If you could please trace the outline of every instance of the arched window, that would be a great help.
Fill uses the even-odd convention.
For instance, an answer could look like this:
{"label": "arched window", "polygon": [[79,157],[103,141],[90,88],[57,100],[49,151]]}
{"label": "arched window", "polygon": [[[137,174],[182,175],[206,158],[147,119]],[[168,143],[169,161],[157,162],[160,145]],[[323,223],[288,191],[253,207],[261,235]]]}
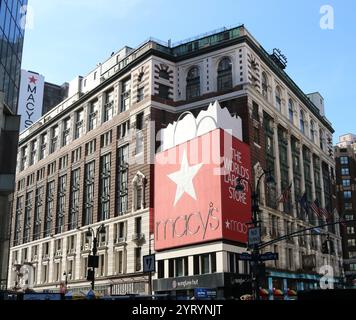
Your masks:
{"label": "arched window", "polygon": [[281,110],[281,91],[279,87],[277,85],[275,95],[276,103],[276,107],[280,112]]}
{"label": "arched window", "polygon": [[188,72],[187,76],[186,95],[187,100],[200,96],[200,77],[199,68],[197,67],[192,67]]}
{"label": "arched window", "polygon": [[169,80],[169,74],[167,70],[163,69],[159,70],[159,77],[164,79]]}
{"label": "arched window", "polygon": [[294,107],[292,99],[289,99],[288,104],[289,120],[291,124],[293,124],[294,114]]}
{"label": "arched window", "polygon": [[310,138],[314,143],[315,141],[315,124],[313,120],[311,120],[310,123]]}
{"label": "arched window", "polygon": [[302,133],[305,133],[305,124],[304,113],[301,109],[300,112],[300,129]]}
{"label": "arched window", "polygon": [[265,98],[268,98],[268,81],[267,74],[264,72],[262,72],[262,93]]}
{"label": "arched window", "polygon": [[218,87],[218,91],[223,91],[228,90],[232,88],[232,63],[230,59],[230,58],[225,57],[219,62],[218,69],[218,75],[217,79]]}

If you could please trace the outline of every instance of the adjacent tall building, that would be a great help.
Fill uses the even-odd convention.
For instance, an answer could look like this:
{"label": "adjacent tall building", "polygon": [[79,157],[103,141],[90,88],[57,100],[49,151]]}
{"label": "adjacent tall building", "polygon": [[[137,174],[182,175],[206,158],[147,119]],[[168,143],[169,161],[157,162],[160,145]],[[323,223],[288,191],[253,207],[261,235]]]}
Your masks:
{"label": "adjacent tall building", "polygon": [[[318,200],[319,206],[329,213],[328,220],[339,220],[334,211],[333,193],[334,165],[332,140],[333,128],[325,116],[323,100],[319,93],[306,96],[284,70],[285,63],[279,51],[269,55],[242,25],[231,29],[222,29],[195,40],[173,45],[151,40],[135,49],[125,47],[86,75],[75,80],[77,90],[69,93],[69,98],[59,104],[21,135],[19,144],[17,182],[12,223],[12,236],[8,287],[30,286],[37,290],[58,290],[65,279],[72,290],[85,290],[91,284],[87,281],[88,259],[93,243],[87,231],[89,227],[96,230],[103,225],[106,232],[99,234],[98,244],[99,266],[96,270],[96,290],[116,294],[157,292],[178,296],[192,296],[196,288],[209,285],[213,287],[218,297],[238,297],[244,290],[241,285],[249,276],[249,264],[238,259],[238,253],[246,251],[246,237],[240,238],[221,236],[193,242],[175,240],[174,246],[164,242],[156,247],[156,271],[151,284],[149,274],[143,272],[142,257],[154,251],[156,234],[155,182],[156,168],[153,161],[161,142],[156,140],[159,130],[167,128],[187,111],[198,117],[201,111],[213,112],[207,108],[216,101],[229,113],[224,118],[240,122],[241,134],[234,135],[249,148],[252,185],[264,169],[270,169],[277,183],[269,189],[264,181],[261,186],[261,214],[263,242],[302,228],[319,225],[326,221],[326,217],[315,212],[307,204]],[[309,233],[267,246],[264,251],[279,252],[279,261],[267,262],[267,276],[260,284],[269,294],[286,296],[294,291],[318,287],[324,265],[332,265],[336,282],[340,276],[342,264],[341,240],[338,224],[314,234]],[[182,188],[174,202],[199,199],[190,186]],[[326,239],[330,240],[330,251],[322,253],[322,245]],[[214,222],[221,226],[232,227],[215,215]],[[246,233],[246,223],[240,223],[235,231]],[[191,167],[190,161],[184,158],[181,171]],[[170,199],[173,186],[161,191]],[[202,183],[202,192],[212,185]],[[197,166],[192,172],[199,175]],[[187,232],[199,232],[188,228]]]}
{"label": "adjacent tall building", "polygon": [[17,115],[17,109],[20,81],[20,75],[24,34],[24,28],[25,16],[20,12],[21,7],[27,5],[27,0],[1,0],[0,3],[0,288],[6,288],[9,250],[9,228],[11,199],[8,196],[14,192],[16,164],[16,159],[19,125],[19,118]]}
{"label": "adjacent tall building", "polygon": [[[356,197],[355,193],[356,187],[355,183],[356,173],[356,135],[352,134],[346,134],[341,136],[335,148],[336,166],[336,185],[338,209],[344,220],[348,221],[356,219]],[[356,287],[356,235],[355,231],[356,227],[356,222],[348,222],[342,229],[343,245],[344,267],[346,279],[346,283],[348,287]]]}

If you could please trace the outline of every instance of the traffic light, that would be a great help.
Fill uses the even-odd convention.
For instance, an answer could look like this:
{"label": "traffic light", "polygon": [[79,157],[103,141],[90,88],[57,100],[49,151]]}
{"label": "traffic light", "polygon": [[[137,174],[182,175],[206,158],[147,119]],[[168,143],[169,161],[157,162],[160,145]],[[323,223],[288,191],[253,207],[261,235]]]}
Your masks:
{"label": "traffic light", "polygon": [[328,241],[324,241],[322,244],[322,253],[325,254],[329,254]]}

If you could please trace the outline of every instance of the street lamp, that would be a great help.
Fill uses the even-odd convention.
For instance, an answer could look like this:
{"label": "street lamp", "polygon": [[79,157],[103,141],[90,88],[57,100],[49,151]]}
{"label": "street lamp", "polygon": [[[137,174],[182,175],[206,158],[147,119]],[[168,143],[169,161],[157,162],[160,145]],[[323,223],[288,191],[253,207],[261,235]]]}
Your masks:
{"label": "street lamp", "polygon": [[[246,189],[242,181],[247,181],[250,185],[252,205],[251,209],[252,213],[252,225],[256,228],[260,228],[260,223],[258,215],[260,211],[259,206],[259,192],[260,184],[262,177],[266,176],[266,182],[267,186],[275,185],[275,180],[272,174],[272,170],[263,170],[257,181],[256,188],[254,189],[249,181],[241,177],[237,178],[235,190],[238,192],[242,192]],[[252,270],[252,279],[253,289],[254,295],[256,300],[259,300],[259,269],[258,271],[259,265],[259,253],[260,255],[259,244],[254,244],[253,249],[251,264],[253,261]]]}
{"label": "street lamp", "polygon": [[88,268],[93,268],[90,270],[88,270],[88,275],[87,280],[91,280],[91,284],[92,290],[94,290],[95,284],[95,269],[98,268],[98,259],[97,255],[98,239],[99,235],[105,235],[106,233],[105,225],[103,223],[101,226],[97,228],[96,233],[94,231],[91,227],[89,227],[87,232],[86,233],[86,238],[93,237],[93,240],[92,255],[89,256],[88,263]]}

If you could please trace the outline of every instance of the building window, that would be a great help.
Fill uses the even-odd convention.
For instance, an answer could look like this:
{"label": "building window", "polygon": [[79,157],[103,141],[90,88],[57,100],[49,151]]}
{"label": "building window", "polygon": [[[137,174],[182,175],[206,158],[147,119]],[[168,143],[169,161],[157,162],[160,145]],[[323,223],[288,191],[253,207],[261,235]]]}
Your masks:
{"label": "building window", "polygon": [[115,254],[116,260],[115,258],[116,270],[116,274],[122,274],[123,272],[123,267],[124,263],[123,258],[124,256],[123,251],[117,251]]}
{"label": "building window", "polygon": [[192,67],[188,72],[187,77],[186,94],[187,100],[201,96],[200,95],[200,75],[199,68],[197,67]]}
{"label": "building window", "polygon": [[77,228],[79,208],[79,204],[80,182],[80,169],[77,169],[71,172],[71,187],[70,189],[71,193],[70,206],[69,227],[68,229],[71,230]]}
{"label": "building window", "polygon": [[125,222],[120,222],[116,224],[115,225],[115,243],[121,243],[125,241],[126,241],[126,233],[127,223]]}
{"label": "building window", "polygon": [[29,164],[30,166],[34,164],[36,159],[37,149],[37,140],[33,140],[32,142],[31,140],[30,147],[30,155]]}
{"label": "building window", "polygon": [[305,133],[305,124],[304,113],[301,109],[300,112],[300,129],[303,134]]}
{"label": "building window", "polygon": [[170,79],[168,71],[164,69],[160,69],[159,72],[159,77],[163,79],[168,80]]}
{"label": "building window", "polygon": [[117,161],[118,167],[117,173],[118,177],[117,178],[117,212],[121,215],[127,212],[128,208],[128,172],[129,150],[129,144],[119,148],[118,151],[118,157]]}
{"label": "building window", "polygon": [[42,168],[41,169],[37,171],[37,181],[43,180],[45,175],[45,169],[44,167]]}
{"label": "building window", "polygon": [[142,267],[141,264],[141,247],[138,247],[134,249],[135,251],[135,271],[138,272],[140,271]]}
{"label": "building window", "polygon": [[66,155],[62,157],[59,160],[59,170],[62,170],[67,168],[68,164],[68,155]]}
{"label": "building window", "polygon": [[288,104],[289,120],[292,125],[294,121],[293,122],[294,118],[294,105],[292,99],[289,99]]}
{"label": "building window", "polygon": [[66,146],[69,142],[70,128],[70,119],[69,117],[65,119],[64,118],[62,125],[62,146]]}
{"label": "building window", "polygon": [[88,225],[93,223],[93,219],[94,199],[94,190],[95,168],[95,161],[93,161],[85,165],[85,172],[84,193],[84,216],[83,223],[84,225]]}
{"label": "building window", "polygon": [[22,171],[25,169],[27,158],[27,146],[25,146],[21,148],[20,157],[20,166],[19,170]]}
{"label": "building window", "polygon": [[137,91],[137,102],[141,102],[144,98],[144,87],[142,86],[138,88]]}
{"label": "building window", "polygon": [[47,186],[46,205],[44,227],[44,237],[47,237],[51,235],[52,223],[55,212],[54,204],[55,188],[55,181],[50,181],[52,182],[48,182]]}
{"label": "building window", "polygon": [[88,121],[88,131],[89,131],[93,130],[96,126],[97,125],[98,107],[98,100],[97,100],[95,101],[94,101],[89,104]]}
{"label": "building window", "polygon": [[232,63],[230,59],[231,58],[225,57],[219,62],[217,71],[218,75],[217,77],[218,91],[223,91],[232,89]]}
{"label": "building window", "polygon": [[23,243],[26,243],[30,241],[31,220],[32,205],[32,202],[33,192],[31,191],[26,194],[25,210],[24,219],[24,226]]}
{"label": "building window", "polygon": [[343,194],[343,198],[346,199],[351,199],[352,197],[352,192],[350,191],[344,191]]}
{"label": "building window", "polygon": [[349,267],[350,271],[356,271],[356,264],[350,264]]}
{"label": "building window", "polygon": [[193,265],[194,275],[203,274],[207,274],[216,272],[216,254],[215,252],[213,253],[200,255],[194,256],[193,261]]}
{"label": "building window", "polygon": [[262,94],[267,100],[268,98],[268,78],[265,72],[262,72]]}
{"label": "building window", "polygon": [[281,91],[279,87],[280,86],[277,86],[275,92],[275,97],[276,109],[281,112],[282,107],[281,104]]}
{"label": "building window", "polygon": [[[348,252],[349,258],[350,259],[356,258],[356,251],[350,251]],[[356,269],[355,270],[356,272]]]}
{"label": "building window", "polygon": [[85,145],[85,155],[88,156],[94,154],[96,150],[96,139],[92,140]]}
{"label": "building window", "polygon": [[72,163],[75,163],[80,161],[81,159],[81,147],[78,148],[73,151],[72,152]]}
{"label": "building window", "polygon": [[67,176],[65,175],[60,177],[59,176],[58,182],[57,205],[57,209],[56,230],[56,234],[64,232],[64,222],[66,203],[66,194]]}
{"label": "building window", "polygon": [[110,200],[110,194],[111,172],[111,155],[109,152],[109,154],[102,156],[100,160],[100,189],[99,200],[100,208],[99,217],[100,221],[106,220],[109,218]]}
{"label": "building window", "polygon": [[140,238],[140,236],[142,233],[142,217],[138,217],[136,218],[135,219],[135,233],[137,236],[137,238]]}
{"label": "building window", "polygon": [[47,133],[45,133],[40,135],[40,148],[39,152],[40,152],[39,156],[39,160],[45,159],[43,158],[46,156],[47,140]]}
{"label": "building window", "polygon": [[315,133],[316,135],[315,128],[315,124],[313,120],[311,120],[310,123],[310,138],[314,143],[315,141]]}
{"label": "building window", "polygon": [[27,178],[27,187],[29,187],[33,185],[34,183],[35,178],[35,174],[34,173],[30,174]]}
{"label": "building window", "polygon": [[41,221],[43,206],[43,199],[44,187],[42,186],[36,189],[35,200],[34,220],[33,237],[33,241],[40,239],[41,233]]}
{"label": "building window", "polygon": [[344,209],[347,210],[352,210],[353,209],[352,204],[351,202],[347,203],[344,203]]}
{"label": "building window", "polygon": [[114,92],[113,90],[106,92],[106,101],[104,107],[103,118],[103,122],[106,122],[112,119],[113,115],[114,97]]}
{"label": "building window", "polygon": [[349,158],[347,156],[344,156],[340,157],[340,164],[343,165],[348,165],[349,163]]}
{"label": "building window", "polygon": [[354,215],[352,214],[346,214],[345,217],[346,222],[347,221],[352,220],[354,219]]}
{"label": "building window", "polygon": [[75,112],[75,126],[74,135],[74,139],[77,139],[81,137],[83,132],[84,121],[84,111],[85,110],[81,109]]}
{"label": "building window", "polygon": [[351,226],[352,227],[347,227],[347,233],[348,235],[352,235],[355,234],[355,228]]}
{"label": "building window", "polygon": [[101,136],[101,148],[103,148],[109,146],[112,142],[112,130],[111,130],[107,132],[102,135]]}
{"label": "building window", "polygon": [[118,126],[117,129],[117,139],[122,139],[128,136],[130,132],[130,121],[128,120]]}
{"label": "building window", "polygon": [[341,168],[341,175],[346,175],[346,176],[350,175],[349,168]]}
{"label": "building window", "polygon": [[356,245],[356,239],[348,239],[347,241],[347,245],[350,247],[355,247]]}
{"label": "building window", "polygon": [[48,176],[52,175],[56,173],[56,161],[53,162],[48,165],[48,169],[47,172]]}
{"label": "building window", "polygon": [[58,126],[55,126],[51,128],[51,132],[50,137],[51,141],[50,142],[49,152],[52,153],[56,151],[58,146],[58,142],[59,128]]}
{"label": "building window", "polygon": [[170,91],[169,93],[170,87],[168,86],[163,84],[159,84],[158,91],[158,96],[163,99],[170,100]]}
{"label": "building window", "polygon": [[349,179],[343,179],[342,182],[343,187],[349,187],[351,184],[351,180]]}
{"label": "building window", "polygon": [[131,80],[129,79],[122,81],[121,96],[121,106],[120,111],[123,112],[129,109],[130,105],[131,84]]}

